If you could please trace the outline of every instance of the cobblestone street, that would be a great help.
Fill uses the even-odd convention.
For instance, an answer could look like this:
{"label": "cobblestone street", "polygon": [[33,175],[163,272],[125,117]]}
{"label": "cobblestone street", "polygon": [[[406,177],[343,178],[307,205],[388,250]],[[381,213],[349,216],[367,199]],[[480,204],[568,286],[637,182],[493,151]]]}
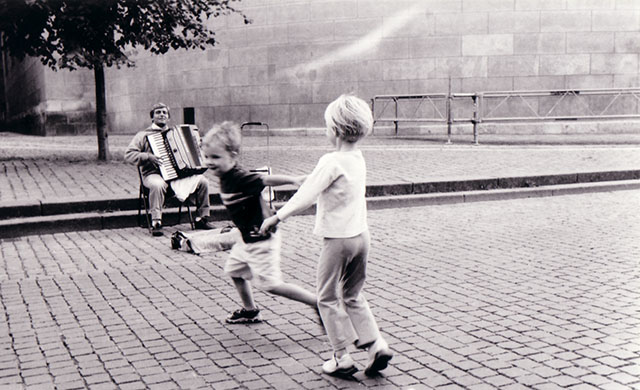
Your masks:
{"label": "cobblestone street", "polygon": [[[640,0],[192,0],[108,1],[0,0],[0,390],[640,390]],[[366,272],[363,293],[380,330],[373,326],[362,296],[352,297]],[[368,226],[371,244],[365,268],[362,234]],[[272,261],[279,255],[282,281]]]}
{"label": "cobblestone street", "polygon": [[[251,326],[225,324],[224,317],[239,306],[236,290],[221,271],[226,253],[197,256],[170,250],[168,234],[156,239],[140,228],[52,234],[0,240],[0,387],[15,388],[170,389],[174,388],[255,389],[383,388],[388,389],[640,389],[640,194],[640,190],[369,211],[373,243],[365,294],[396,356],[380,378],[366,378],[362,372],[367,353],[353,353],[361,369],[350,382],[321,374],[321,363],[331,355],[330,346],[311,309],[284,299],[256,293],[265,321]],[[313,216],[301,216],[283,224],[283,270],[286,279],[314,289],[315,267],[321,239],[311,236]]]}

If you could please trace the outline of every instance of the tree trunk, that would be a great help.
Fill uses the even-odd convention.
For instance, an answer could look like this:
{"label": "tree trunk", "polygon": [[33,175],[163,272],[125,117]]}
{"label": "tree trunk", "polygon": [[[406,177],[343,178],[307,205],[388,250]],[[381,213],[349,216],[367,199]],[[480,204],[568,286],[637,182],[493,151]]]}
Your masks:
{"label": "tree trunk", "polygon": [[108,143],[108,135],[106,123],[107,114],[106,109],[106,94],[104,70],[102,63],[94,65],[96,100],[96,118],[98,145],[98,160],[102,160],[105,161],[110,159]]}

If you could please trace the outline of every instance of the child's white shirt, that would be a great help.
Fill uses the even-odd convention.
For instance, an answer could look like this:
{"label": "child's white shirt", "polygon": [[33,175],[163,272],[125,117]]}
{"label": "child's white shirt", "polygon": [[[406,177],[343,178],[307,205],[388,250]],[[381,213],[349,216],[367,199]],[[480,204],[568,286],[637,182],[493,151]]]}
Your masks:
{"label": "child's white shirt", "polygon": [[360,150],[338,151],[323,155],[312,172],[294,195],[277,213],[278,218],[283,221],[290,216],[305,210],[317,201],[317,207],[314,234],[328,238],[345,238],[357,236],[367,230],[367,212],[365,195],[366,187],[366,167],[364,159]]}

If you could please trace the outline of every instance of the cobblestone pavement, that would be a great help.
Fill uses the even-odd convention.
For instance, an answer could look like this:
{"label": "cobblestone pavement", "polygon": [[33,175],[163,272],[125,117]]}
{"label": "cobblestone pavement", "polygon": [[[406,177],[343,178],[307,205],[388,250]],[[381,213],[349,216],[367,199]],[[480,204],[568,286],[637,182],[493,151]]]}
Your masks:
{"label": "cobblestone pavement", "polygon": [[[454,180],[638,169],[640,165],[640,147],[637,143],[625,145],[483,145],[457,144],[449,145],[417,139],[374,136],[365,140],[362,147],[368,166],[368,184],[375,184],[440,180]],[[92,198],[136,197],[138,193],[138,179],[135,167],[121,161],[124,150],[132,136],[111,136],[109,141],[114,160],[107,162],[96,162],[97,148],[94,136],[55,137],[33,137],[0,133],[0,202],[6,202],[68,198]],[[310,172],[320,156],[331,149],[323,137],[311,136],[293,137],[293,136],[270,137],[269,154],[266,145],[266,137],[246,137],[241,159],[242,165],[248,168],[259,167],[269,162],[275,173],[301,174]],[[212,192],[217,192],[217,178],[207,172]]]}
{"label": "cobblestone pavement", "polygon": [[[154,238],[141,228],[52,234],[0,240],[0,387],[123,389],[213,388],[218,389],[433,389],[640,389],[640,190],[373,211],[369,212],[373,243],[366,294],[381,328],[396,355],[382,377],[367,379],[359,371],[352,382],[321,375],[320,366],[331,354],[327,339],[307,306],[256,292],[256,300],[263,309],[264,323],[252,325],[227,325],[223,318],[239,305],[234,287],[222,273],[225,252],[200,257],[170,250],[168,237]],[[312,289],[320,241],[311,235],[313,216],[300,216],[283,225],[283,270],[286,279]],[[363,351],[353,355],[362,368],[367,359]]]}

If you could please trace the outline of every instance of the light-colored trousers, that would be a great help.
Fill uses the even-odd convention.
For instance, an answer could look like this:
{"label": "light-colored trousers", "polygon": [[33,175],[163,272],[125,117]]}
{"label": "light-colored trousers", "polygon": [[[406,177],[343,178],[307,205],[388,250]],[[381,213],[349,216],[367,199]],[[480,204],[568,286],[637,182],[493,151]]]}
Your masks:
{"label": "light-colored trousers", "polygon": [[322,250],[317,271],[317,284],[318,306],[329,340],[335,350],[343,349],[349,345],[355,343],[357,347],[366,347],[380,337],[379,329],[368,304],[361,292],[365,282],[368,251],[370,246],[370,233],[366,231],[360,235],[349,238],[324,238]]}
{"label": "light-colored trousers", "polygon": [[[149,189],[149,206],[152,220],[162,220],[162,209],[168,187],[168,185],[160,174],[149,174],[143,178],[143,185]],[[202,175],[201,176],[195,191],[196,197],[196,218],[201,218],[209,215],[210,209],[208,182],[206,178]]]}

